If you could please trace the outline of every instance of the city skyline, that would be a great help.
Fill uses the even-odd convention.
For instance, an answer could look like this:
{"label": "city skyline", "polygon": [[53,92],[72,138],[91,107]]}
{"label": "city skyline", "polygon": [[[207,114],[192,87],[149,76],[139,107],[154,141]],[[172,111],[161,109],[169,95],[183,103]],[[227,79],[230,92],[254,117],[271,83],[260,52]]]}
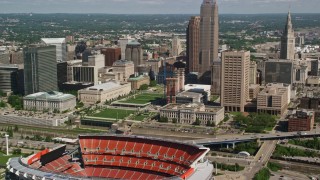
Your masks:
{"label": "city skyline", "polygon": [[[2,0],[0,8],[0,14],[5,13],[81,13],[92,13],[115,14],[199,14],[198,9],[202,2],[202,0],[175,0],[177,1],[162,0],[107,0],[107,2],[102,0],[81,0],[74,4],[74,1],[68,0],[58,0],[54,1],[50,0],[46,2],[35,0],[22,1],[20,0]],[[318,0],[240,0],[218,0],[218,4],[220,7],[220,14],[253,14],[276,13],[286,13],[291,5],[291,11],[295,13],[318,13]]]}

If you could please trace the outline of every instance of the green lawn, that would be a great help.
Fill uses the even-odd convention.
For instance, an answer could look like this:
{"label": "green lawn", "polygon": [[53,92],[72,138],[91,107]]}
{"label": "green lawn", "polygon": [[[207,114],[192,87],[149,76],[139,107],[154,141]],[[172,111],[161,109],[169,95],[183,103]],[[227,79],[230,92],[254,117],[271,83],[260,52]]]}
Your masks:
{"label": "green lawn", "polygon": [[132,120],[141,121],[145,118],[148,118],[149,116],[150,115],[146,115],[140,114],[142,115],[138,115],[133,118],[134,119]]}
{"label": "green lawn", "polygon": [[140,104],[144,104],[152,102],[163,98],[163,94],[138,94],[140,95],[135,95],[135,96],[130,98],[126,100],[121,101],[119,101],[123,103]]}
{"label": "green lawn", "polygon": [[19,157],[22,155],[13,155],[7,156],[1,153],[0,154],[0,166],[6,166],[7,161],[11,158],[14,157]]}
{"label": "green lawn", "polygon": [[115,109],[107,109],[105,110],[104,110],[99,113],[93,115],[93,117],[107,118],[116,119],[124,119],[124,118],[129,116],[129,115],[134,113],[136,111],[131,110]]}

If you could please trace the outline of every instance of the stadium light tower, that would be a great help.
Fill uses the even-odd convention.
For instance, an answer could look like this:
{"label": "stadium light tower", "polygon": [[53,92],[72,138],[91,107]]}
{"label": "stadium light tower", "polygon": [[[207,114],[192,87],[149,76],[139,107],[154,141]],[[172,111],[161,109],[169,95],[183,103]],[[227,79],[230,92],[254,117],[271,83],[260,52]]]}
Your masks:
{"label": "stadium light tower", "polygon": [[8,157],[9,155],[9,141],[8,143],[9,140],[8,139],[9,135],[7,134],[5,134],[6,142],[6,153]]}

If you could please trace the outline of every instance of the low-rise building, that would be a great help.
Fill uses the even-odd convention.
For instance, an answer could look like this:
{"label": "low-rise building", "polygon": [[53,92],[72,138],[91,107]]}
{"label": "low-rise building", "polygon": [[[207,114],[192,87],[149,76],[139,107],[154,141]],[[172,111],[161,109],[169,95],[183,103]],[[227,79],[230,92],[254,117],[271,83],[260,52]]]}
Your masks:
{"label": "low-rise building", "polygon": [[301,131],[309,131],[313,129],[314,123],[314,112],[310,111],[303,110],[305,111],[298,111],[294,114],[291,115],[288,119],[288,132]]}
{"label": "low-rise building", "polygon": [[251,100],[255,100],[257,97],[260,90],[260,86],[256,84],[250,84],[249,87],[249,97]]}
{"label": "low-rise building", "polygon": [[204,96],[204,101],[210,101],[211,93],[211,85],[197,84],[188,84],[184,86],[185,91],[193,92],[198,93],[202,93]]}
{"label": "low-rise building", "polygon": [[224,107],[220,107],[206,106],[203,104],[169,104],[165,106],[160,110],[160,117],[163,117],[168,118],[169,122],[172,122],[174,118],[178,122],[176,123],[187,124],[192,124],[196,122],[198,120],[200,121],[200,125],[214,124],[215,125],[219,124],[224,118]]}
{"label": "low-rise building", "polygon": [[33,94],[26,96],[23,98],[24,104],[24,109],[28,110],[45,111],[45,110],[50,111],[57,111],[62,112],[68,110],[74,109],[76,105],[76,97],[72,95],[68,94],[64,94],[60,92],[57,92],[54,91],[50,92],[41,92]]}
{"label": "low-rise building", "polygon": [[204,101],[204,95],[200,93],[190,92],[189,92],[185,91],[187,92],[182,92],[177,95],[176,98],[176,102],[177,104],[181,104],[198,103],[203,103]]}
{"label": "low-rise building", "polygon": [[98,103],[112,100],[116,99],[121,96],[128,95],[131,91],[131,83],[122,83],[115,81],[109,81],[109,82],[102,84],[94,86],[78,91],[78,96],[79,100],[86,104],[92,105]]}
{"label": "low-rise building", "polygon": [[290,102],[290,97],[289,90],[290,92],[290,87],[289,85],[281,84],[268,84],[265,88],[265,89],[260,92],[259,93],[257,99],[257,111],[260,113],[266,113],[274,115],[281,115],[284,113]]}
{"label": "low-rise building", "polygon": [[130,78],[129,78],[128,82],[132,83],[131,84],[131,86],[132,90],[136,90],[140,89],[141,86],[145,84],[149,85],[150,83],[150,77],[148,76],[141,75],[141,76]]}
{"label": "low-rise building", "polygon": [[309,86],[319,86],[320,84],[320,77],[318,76],[309,76],[307,79],[307,83],[305,83]]}
{"label": "low-rise building", "polygon": [[134,70],[135,66],[133,62],[132,61],[124,60],[117,60],[113,65],[113,73],[116,74],[116,77],[122,77],[117,81],[126,82],[127,82],[131,75],[134,75]]}

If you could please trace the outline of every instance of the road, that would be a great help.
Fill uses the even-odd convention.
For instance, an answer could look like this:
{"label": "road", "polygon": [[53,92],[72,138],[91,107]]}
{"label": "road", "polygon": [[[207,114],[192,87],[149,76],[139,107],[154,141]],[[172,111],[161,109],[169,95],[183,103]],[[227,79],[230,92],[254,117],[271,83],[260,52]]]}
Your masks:
{"label": "road", "polygon": [[256,173],[260,170],[267,164],[271,157],[276,147],[276,145],[278,141],[274,140],[275,141],[268,141],[264,142],[256,155],[254,159],[251,163],[249,167],[245,169],[245,173],[244,174],[248,179],[252,179]]}

